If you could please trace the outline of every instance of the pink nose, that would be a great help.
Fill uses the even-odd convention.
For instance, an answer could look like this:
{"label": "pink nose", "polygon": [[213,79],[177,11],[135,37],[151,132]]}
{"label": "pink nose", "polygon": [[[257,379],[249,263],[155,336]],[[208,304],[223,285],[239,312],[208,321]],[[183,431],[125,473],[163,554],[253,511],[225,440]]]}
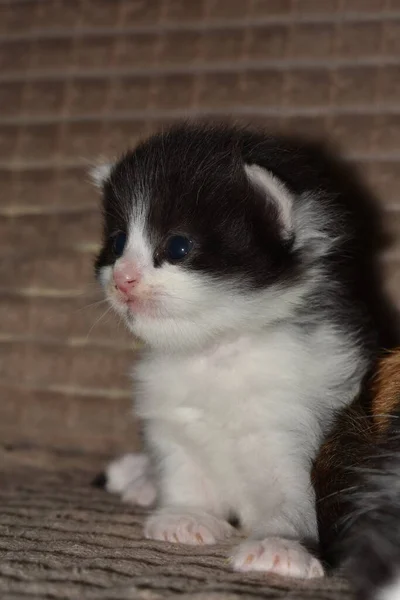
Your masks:
{"label": "pink nose", "polygon": [[124,265],[119,268],[115,268],[113,275],[114,284],[117,289],[124,294],[128,295],[136,285],[138,280],[138,274],[135,269],[128,267]]}

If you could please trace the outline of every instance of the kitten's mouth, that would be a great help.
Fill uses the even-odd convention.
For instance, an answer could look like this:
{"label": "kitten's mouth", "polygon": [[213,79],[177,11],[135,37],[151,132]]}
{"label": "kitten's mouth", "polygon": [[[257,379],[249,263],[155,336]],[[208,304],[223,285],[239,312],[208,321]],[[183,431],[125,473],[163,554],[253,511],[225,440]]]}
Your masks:
{"label": "kitten's mouth", "polygon": [[154,297],[145,296],[141,297],[140,295],[126,299],[122,297],[112,289],[109,299],[116,310],[125,314],[125,316],[131,320],[139,316],[150,317],[155,318],[161,316],[161,313],[159,304]]}
{"label": "kitten's mouth", "polygon": [[128,315],[131,319],[137,316],[154,317],[158,316],[159,311],[153,299],[147,299],[136,298],[128,301],[124,304]]}

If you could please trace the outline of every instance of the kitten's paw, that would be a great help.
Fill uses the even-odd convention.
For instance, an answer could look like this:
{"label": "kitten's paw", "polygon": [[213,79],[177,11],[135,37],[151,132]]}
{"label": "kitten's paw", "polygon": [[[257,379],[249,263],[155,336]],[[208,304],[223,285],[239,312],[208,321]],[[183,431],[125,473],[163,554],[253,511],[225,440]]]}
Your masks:
{"label": "kitten's paw", "polygon": [[149,517],[145,525],[144,533],[146,538],[184,544],[195,545],[213,544],[229,537],[234,531],[233,527],[227,522],[217,518],[203,511],[189,510],[182,512],[182,509],[163,509],[155,513]]}
{"label": "kitten's paw", "polygon": [[261,541],[248,541],[241,544],[233,558],[233,568],[237,571],[263,571],[279,575],[285,577],[305,579],[324,577],[324,571],[321,563],[306,550],[299,542],[292,540],[287,540],[280,538],[267,538]]}
{"label": "kitten's paw", "polygon": [[106,468],[105,477],[105,486],[106,490],[112,493],[120,494],[123,501],[144,507],[152,505],[156,499],[156,488],[150,474],[149,458],[144,454],[126,454],[110,463]]}

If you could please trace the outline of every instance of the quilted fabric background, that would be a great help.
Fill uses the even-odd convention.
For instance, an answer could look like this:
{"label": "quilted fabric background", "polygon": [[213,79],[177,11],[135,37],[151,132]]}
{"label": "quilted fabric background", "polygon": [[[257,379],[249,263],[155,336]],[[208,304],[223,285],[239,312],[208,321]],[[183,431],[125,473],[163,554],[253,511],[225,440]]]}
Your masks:
{"label": "quilted fabric background", "polygon": [[[102,158],[114,157],[146,135],[182,117],[229,115],[233,120],[330,139],[368,181],[382,207],[391,241],[381,258],[388,289],[400,307],[400,0],[0,0],[0,438],[5,471],[14,473],[29,466],[42,474],[50,470],[58,481],[58,467],[66,455],[80,456],[78,471],[87,462],[137,446],[136,425],[130,418],[130,366],[135,357],[131,339],[102,302],[93,278],[92,263],[99,240],[99,200],[87,177],[88,165]],[[32,587],[30,595],[45,598],[43,589]],[[51,506],[40,517],[50,520]],[[14,590],[9,597],[22,597]]]}
{"label": "quilted fabric background", "polygon": [[140,138],[182,117],[229,115],[237,120],[331,139],[370,183],[385,211],[387,224],[394,238],[383,259],[388,285],[400,304],[400,2],[384,0],[100,0],[3,0],[0,4],[0,240],[1,248],[0,331],[1,440],[56,447],[113,451],[133,436],[128,419],[130,387],[128,373],[132,357],[131,340],[101,304],[85,308],[100,298],[93,282],[92,261],[99,239],[98,194],[88,183],[87,166],[100,158],[116,156]]}

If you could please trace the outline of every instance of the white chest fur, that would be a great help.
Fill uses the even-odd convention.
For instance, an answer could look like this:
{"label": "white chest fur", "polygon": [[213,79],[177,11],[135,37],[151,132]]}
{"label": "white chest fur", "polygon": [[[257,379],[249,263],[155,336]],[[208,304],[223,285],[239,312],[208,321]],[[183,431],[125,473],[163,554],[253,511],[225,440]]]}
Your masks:
{"label": "white chest fur", "polygon": [[[161,455],[168,453],[169,445],[182,447],[200,469],[218,488],[218,497],[230,505],[235,498],[233,509],[246,512],[246,505],[269,504],[265,496],[257,498],[266,481],[270,489],[277,479],[299,480],[304,487],[325,425],[329,425],[331,410],[351,400],[358,386],[360,366],[356,351],[350,348],[344,353],[342,342],[330,327],[322,326],[306,338],[291,327],[276,327],[260,334],[241,338],[201,353],[181,357],[150,354],[137,367],[137,412],[144,420],[151,444],[156,445]],[[304,477],[298,474],[304,470]]]}

